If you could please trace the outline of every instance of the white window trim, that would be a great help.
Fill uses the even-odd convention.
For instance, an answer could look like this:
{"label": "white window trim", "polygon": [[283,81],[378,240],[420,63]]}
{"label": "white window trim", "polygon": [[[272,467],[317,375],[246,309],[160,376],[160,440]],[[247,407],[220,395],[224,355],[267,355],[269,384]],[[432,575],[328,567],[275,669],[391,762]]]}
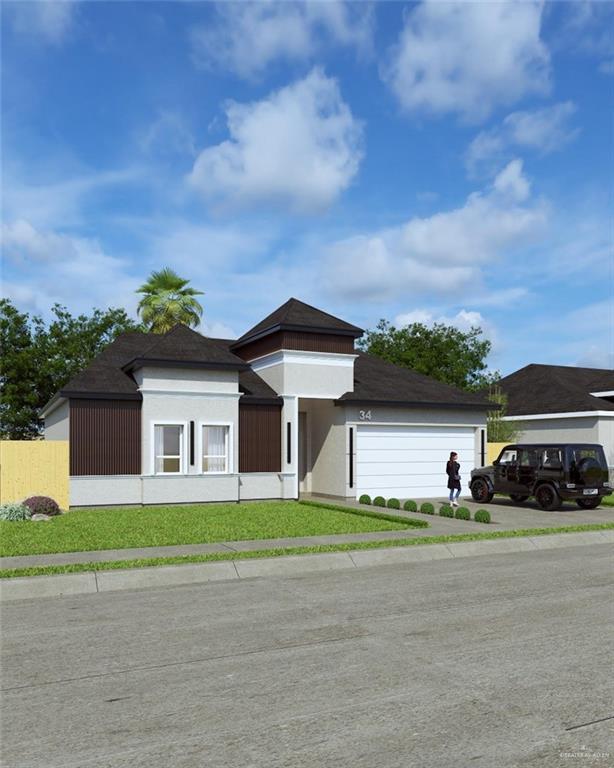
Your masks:
{"label": "white window trim", "polygon": [[[187,474],[187,442],[188,422],[174,419],[167,420],[157,419],[150,422],[150,474],[154,476],[178,476]],[[155,430],[155,426],[180,426],[183,428],[182,437],[180,441],[180,472],[156,472]]]}
{"label": "white window trim", "polygon": [[[198,474],[205,476],[220,475],[229,475],[234,473],[234,440],[233,429],[234,425],[232,421],[218,421],[206,419],[198,422]],[[202,468],[203,454],[203,427],[209,426],[213,427],[220,426],[228,427],[227,440],[227,466],[225,472],[215,471],[204,472]]]}

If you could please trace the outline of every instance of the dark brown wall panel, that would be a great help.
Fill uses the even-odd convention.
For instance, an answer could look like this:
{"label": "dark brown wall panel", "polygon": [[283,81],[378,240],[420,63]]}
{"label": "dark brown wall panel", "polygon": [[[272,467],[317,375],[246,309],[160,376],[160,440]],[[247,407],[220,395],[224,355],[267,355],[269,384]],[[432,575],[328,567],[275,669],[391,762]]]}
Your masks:
{"label": "dark brown wall panel", "polygon": [[257,340],[237,350],[236,354],[248,361],[267,354],[282,349],[352,354],[354,350],[354,340],[352,336],[285,331],[281,331]]}
{"label": "dark brown wall panel", "polygon": [[71,476],[86,475],[141,474],[141,401],[129,400],[76,399],[72,398],[70,402],[70,472]]}
{"label": "dark brown wall panel", "polygon": [[281,472],[281,406],[275,405],[253,405],[240,403],[239,408],[239,472]]}

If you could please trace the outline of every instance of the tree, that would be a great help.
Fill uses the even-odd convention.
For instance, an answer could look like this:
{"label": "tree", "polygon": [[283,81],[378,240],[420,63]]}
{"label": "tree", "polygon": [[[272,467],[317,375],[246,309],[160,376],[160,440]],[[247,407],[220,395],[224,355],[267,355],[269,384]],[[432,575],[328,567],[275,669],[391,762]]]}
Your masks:
{"label": "tree", "polygon": [[204,293],[188,286],[189,281],[180,277],[177,273],[167,267],[157,272],[153,270],[147,282],[135,291],[144,295],[138,306],[138,311],[144,324],[150,332],[165,333],[179,323],[192,327],[197,326],[200,322],[203,311],[201,304],[194,297]]}
{"label": "tree", "polygon": [[66,308],[56,304],[53,308],[54,319],[47,324],[41,317],[20,312],[7,299],[0,299],[0,342],[2,353],[0,364],[0,436],[5,439],[33,439],[40,435],[39,411],[59,389],[63,387],[72,376],[87,366],[108,344],[124,331],[139,331],[143,328],[131,320],[123,309],[94,310],[91,316],[83,315],[73,317]]}
{"label": "tree", "polygon": [[368,330],[358,344],[360,349],[388,361],[434,378],[438,380],[465,390],[475,391],[486,387],[499,378],[499,374],[488,372],[485,360],[491,349],[491,341],[482,337],[482,328],[474,327],[465,332],[454,327],[439,323],[429,327],[421,323],[413,323],[399,329],[382,318],[374,330]]}
{"label": "tree", "polygon": [[487,432],[489,442],[514,442],[517,438],[520,431],[514,422],[503,421],[507,411],[507,397],[497,384],[493,384],[490,389],[488,399],[499,406],[499,408],[489,412],[487,418]]}

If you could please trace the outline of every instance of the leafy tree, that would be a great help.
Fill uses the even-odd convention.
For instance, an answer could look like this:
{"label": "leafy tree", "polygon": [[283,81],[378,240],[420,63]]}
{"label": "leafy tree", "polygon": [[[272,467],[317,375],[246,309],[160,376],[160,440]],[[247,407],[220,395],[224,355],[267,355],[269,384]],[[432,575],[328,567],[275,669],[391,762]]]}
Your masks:
{"label": "leafy tree", "polygon": [[169,267],[161,270],[152,272],[147,282],[137,289],[137,293],[144,294],[138,305],[138,310],[144,324],[150,332],[165,333],[179,323],[192,327],[197,326],[200,322],[203,310],[202,306],[195,297],[204,293],[188,286],[189,281],[182,278]]}
{"label": "leafy tree", "polygon": [[491,442],[514,442],[517,438],[520,431],[514,422],[503,421],[507,411],[507,397],[497,384],[493,384],[490,389],[488,399],[499,406],[499,408],[488,413],[487,422],[487,428],[488,440]]}
{"label": "leafy tree", "polygon": [[383,318],[373,330],[368,330],[358,344],[360,349],[388,361],[408,368],[459,388],[472,391],[483,389],[499,378],[499,374],[488,372],[485,360],[491,350],[491,341],[482,337],[482,328],[474,327],[465,332],[454,327],[439,323],[429,327],[421,323],[414,323],[398,329]]}
{"label": "leafy tree", "polygon": [[8,299],[0,299],[0,342],[2,353],[0,364],[0,437],[7,439],[32,439],[39,436],[41,425],[38,418],[39,411],[70,378],[85,367],[112,341],[122,332],[143,330],[121,309],[94,310],[91,316],[84,315],[72,316],[65,307],[56,304],[53,308],[54,319],[47,324],[42,318],[18,311]]}

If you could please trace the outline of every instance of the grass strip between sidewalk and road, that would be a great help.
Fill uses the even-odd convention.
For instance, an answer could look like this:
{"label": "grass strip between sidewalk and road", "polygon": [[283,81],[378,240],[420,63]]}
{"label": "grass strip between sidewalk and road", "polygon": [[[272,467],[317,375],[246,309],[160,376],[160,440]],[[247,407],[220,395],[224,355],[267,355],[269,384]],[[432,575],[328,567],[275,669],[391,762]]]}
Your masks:
{"label": "grass strip between sidewalk and road", "polygon": [[127,569],[257,558],[264,558],[285,556],[399,547],[498,539],[606,530],[614,530],[614,523],[567,526],[556,528],[540,528],[437,536],[361,542],[279,548],[262,550],[165,557],[148,558],[118,561],[42,566],[8,569],[0,569],[0,578],[6,579],[19,577]]}

